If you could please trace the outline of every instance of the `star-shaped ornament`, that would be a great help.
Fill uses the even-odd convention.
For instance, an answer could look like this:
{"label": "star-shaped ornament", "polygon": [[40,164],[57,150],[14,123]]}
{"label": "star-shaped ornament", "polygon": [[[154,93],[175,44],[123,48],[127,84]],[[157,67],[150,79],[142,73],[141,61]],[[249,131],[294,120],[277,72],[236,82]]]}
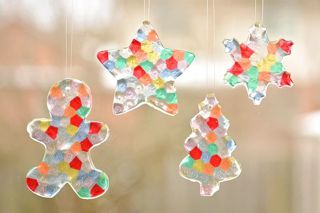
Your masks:
{"label": "star-shaped ornament", "polygon": [[176,115],[178,112],[178,100],[174,83],[177,77],[180,76],[193,61],[195,57],[194,53],[180,50],[175,50],[163,47],[156,32],[148,21],[144,21],[142,26],[138,31],[135,37],[132,41],[129,47],[118,50],[107,50],[98,52],[97,58],[105,67],[117,80],[117,84],[114,97],[113,110],[114,114],[122,114],[134,109],[143,104],[147,104],[169,115]]}
{"label": "star-shaped ornament", "polygon": [[283,39],[276,41],[269,41],[267,34],[266,28],[261,25],[262,24],[257,23],[249,29],[249,39],[244,43],[239,44],[238,40],[232,39],[228,39],[224,40],[225,52],[229,53],[235,62],[233,66],[229,69],[225,75],[225,79],[226,83],[233,87],[242,84],[246,86],[249,98],[252,100],[255,105],[260,105],[261,101],[266,95],[266,91],[269,84],[277,85],[277,87],[292,86],[293,84],[289,72],[287,72],[282,63],[283,57],[291,54],[291,48],[294,42]]}

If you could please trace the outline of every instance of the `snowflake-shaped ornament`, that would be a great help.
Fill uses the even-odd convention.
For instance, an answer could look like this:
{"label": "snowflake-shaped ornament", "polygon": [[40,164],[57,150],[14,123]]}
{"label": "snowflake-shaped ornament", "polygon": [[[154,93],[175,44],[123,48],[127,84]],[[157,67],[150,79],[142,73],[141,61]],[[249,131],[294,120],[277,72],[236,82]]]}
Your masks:
{"label": "snowflake-shaped ornament", "polygon": [[219,190],[220,183],[226,181],[231,180],[239,176],[241,172],[241,167],[235,158],[231,154],[236,149],[236,145],[234,141],[227,133],[229,126],[229,122],[226,117],[222,114],[221,108],[218,101],[213,94],[209,94],[204,101],[199,104],[199,113],[193,117],[190,124],[192,129],[192,132],[186,140],[184,146],[189,155],[182,160],[179,170],[182,177],[194,182],[198,182],[200,185],[200,196],[211,196]]}
{"label": "snowflake-shaped ornament", "polygon": [[233,66],[229,69],[225,75],[225,79],[226,83],[233,87],[243,83],[246,86],[249,98],[252,100],[255,105],[260,105],[261,101],[266,95],[266,91],[269,84],[277,85],[277,87],[292,86],[293,84],[289,72],[287,72],[282,63],[283,57],[291,54],[291,48],[294,42],[283,39],[276,41],[269,41],[267,34],[266,28],[257,23],[249,29],[249,39],[244,43],[239,44],[238,40],[232,39],[228,39],[224,40],[225,52],[230,54],[235,62]]}
{"label": "snowflake-shaped ornament", "polygon": [[187,68],[193,61],[195,57],[193,53],[185,51],[164,48],[159,39],[157,34],[149,22],[145,21],[128,47],[117,50],[107,50],[98,52],[97,58],[112,75],[116,78],[117,82],[114,99],[113,108],[114,114],[122,114],[132,110],[143,104],[147,104],[169,115],[176,115],[178,112],[178,101],[174,82]]}

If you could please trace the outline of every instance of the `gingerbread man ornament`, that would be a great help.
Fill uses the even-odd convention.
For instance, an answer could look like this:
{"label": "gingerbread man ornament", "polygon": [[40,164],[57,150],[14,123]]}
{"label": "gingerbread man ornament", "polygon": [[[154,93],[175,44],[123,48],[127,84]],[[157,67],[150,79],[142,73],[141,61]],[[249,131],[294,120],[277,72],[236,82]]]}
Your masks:
{"label": "gingerbread man ornament", "polygon": [[105,193],[109,185],[109,181],[107,175],[103,172],[95,168],[90,157],[89,150],[102,143],[107,139],[109,131],[107,125],[100,122],[85,121],[90,111],[92,102],[90,89],[86,84],[78,80],[72,79],[65,79],[60,82],[53,85],[49,92],[48,97],[47,104],[50,114],[50,119],[42,118],[31,121],[28,125],[27,130],[31,138],[45,146],[45,154],[41,163],[29,171],[26,178],[27,187],[33,192],[38,195],[47,198],[52,198],[61,190],[67,182],[80,198],[87,199],[95,198]]}

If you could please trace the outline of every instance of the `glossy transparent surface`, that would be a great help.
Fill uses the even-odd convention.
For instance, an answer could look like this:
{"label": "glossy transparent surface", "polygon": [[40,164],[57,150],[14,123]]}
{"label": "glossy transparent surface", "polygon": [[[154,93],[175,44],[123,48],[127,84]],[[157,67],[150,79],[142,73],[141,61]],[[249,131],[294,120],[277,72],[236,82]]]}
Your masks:
{"label": "glossy transparent surface", "polygon": [[182,160],[179,170],[182,177],[194,182],[198,182],[200,185],[200,196],[211,196],[219,190],[220,182],[231,180],[239,176],[241,172],[240,164],[230,155],[235,150],[236,145],[233,139],[226,134],[229,127],[229,122],[226,117],[222,114],[220,105],[213,94],[209,94],[204,101],[199,104],[199,112],[196,116],[192,118],[191,123],[192,132],[186,140],[184,146],[189,155]]}
{"label": "glossy transparent surface", "polygon": [[239,44],[238,40],[232,39],[228,39],[224,40],[225,51],[230,54],[235,62],[233,66],[229,69],[225,75],[225,80],[228,85],[234,87],[240,84],[245,85],[250,99],[252,100],[255,105],[260,105],[261,101],[266,95],[266,91],[269,84],[277,85],[277,87],[292,86],[293,84],[289,72],[287,72],[282,63],[283,57],[291,54],[291,49],[293,42],[282,39],[275,41],[269,41],[266,30],[261,24],[256,24],[249,29],[249,39],[244,43]]}
{"label": "glossy transparent surface", "polygon": [[114,114],[120,114],[125,113],[143,104],[147,104],[162,112],[171,115],[176,115],[178,112],[178,100],[174,83],[177,77],[179,77],[193,61],[195,57],[193,53],[179,50],[164,48],[159,39],[157,34],[148,21],[145,21],[128,47],[118,50],[112,50],[100,51],[97,55],[98,59],[105,67],[117,80],[117,84],[115,91],[113,110]]}
{"label": "glossy transparent surface", "polygon": [[67,182],[80,198],[87,199],[95,198],[105,193],[109,185],[109,181],[107,175],[103,172],[95,168],[89,154],[90,149],[98,145],[107,139],[109,131],[107,125],[100,122],[85,121],[91,109],[91,93],[89,87],[84,83],[78,80],[70,79],[66,79],[52,86],[49,92],[47,104],[50,114],[50,118],[35,119],[28,124],[27,130],[31,138],[45,146],[45,154],[42,161],[35,167],[28,172],[26,179],[27,186],[31,191],[40,196],[48,198],[54,197]]}

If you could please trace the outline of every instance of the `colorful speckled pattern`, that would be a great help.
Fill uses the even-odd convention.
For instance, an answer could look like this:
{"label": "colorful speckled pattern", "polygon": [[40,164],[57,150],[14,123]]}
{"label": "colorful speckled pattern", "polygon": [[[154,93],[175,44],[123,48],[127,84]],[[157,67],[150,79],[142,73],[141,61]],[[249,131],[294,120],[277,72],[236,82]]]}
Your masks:
{"label": "colorful speckled pattern", "polygon": [[181,176],[193,182],[198,182],[200,185],[200,196],[211,196],[219,190],[220,182],[231,180],[239,176],[241,172],[240,166],[236,160],[231,155],[236,148],[236,144],[231,137],[226,134],[229,126],[229,122],[226,117],[222,114],[220,105],[213,94],[209,94],[204,101],[199,104],[199,112],[196,116],[192,118],[191,123],[192,132],[185,142],[184,147],[189,154],[181,163],[179,169]]}
{"label": "colorful speckled pattern", "polygon": [[173,50],[162,46],[157,34],[149,22],[145,21],[128,47],[120,50],[100,51],[97,55],[98,59],[105,67],[117,80],[117,85],[115,91],[113,110],[114,114],[120,114],[125,113],[138,107],[143,104],[147,104],[169,115],[176,115],[178,112],[178,101],[176,91],[174,84],[175,79],[180,76],[193,61],[195,57],[193,53],[179,50]]}
{"label": "colorful speckled pattern", "polygon": [[230,54],[235,62],[233,66],[229,69],[225,75],[225,79],[226,83],[233,87],[241,84],[245,85],[250,99],[252,100],[255,105],[260,105],[261,101],[266,95],[266,91],[269,84],[277,85],[277,87],[292,86],[293,84],[289,72],[287,72],[282,63],[283,57],[291,54],[291,49],[293,42],[282,39],[275,41],[269,41],[266,30],[261,24],[256,24],[249,29],[249,37],[246,43],[239,44],[238,40],[232,39],[228,39],[224,41],[225,51]]}
{"label": "colorful speckled pattern", "polygon": [[87,199],[95,198],[105,193],[109,185],[109,181],[107,175],[103,172],[95,168],[90,157],[89,150],[102,143],[107,139],[109,131],[107,125],[100,122],[85,121],[91,109],[91,95],[89,87],[84,83],[78,80],[70,79],[66,79],[54,85],[53,85],[49,92],[48,97],[47,104],[50,114],[50,119],[43,118],[34,120],[28,124],[27,130],[31,138],[45,146],[45,154],[42,161],[39,165],[30,170],[27,175],[26,180],[27,187],[33,192],[38,195],[47,198],[54,197],[63,187],[67,182],[80,198]]}

